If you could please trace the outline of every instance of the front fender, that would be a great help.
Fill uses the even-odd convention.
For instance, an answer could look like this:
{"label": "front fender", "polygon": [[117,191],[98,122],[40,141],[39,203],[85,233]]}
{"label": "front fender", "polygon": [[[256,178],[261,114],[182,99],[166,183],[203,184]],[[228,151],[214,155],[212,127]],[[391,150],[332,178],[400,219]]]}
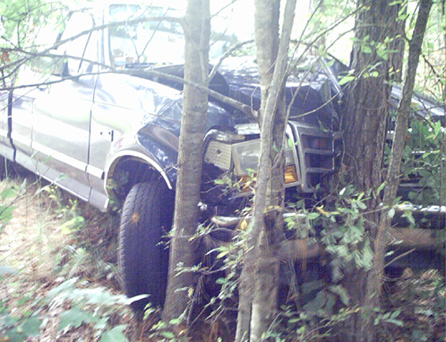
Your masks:
{"label": "front fender", "polygon": [[147,126],[137,132],[132,138],[124,138],[117,142],[117,147],[108,159],[105,177],[106,184],[110,185],[111,178],[113,179],[116,168],[122,161],[135,161],[149,166],[161,175],[170,189],[174,188],[176,183],[177,173],[176,167],[178,152],[177,153],[178,138],[172,133],[157,126]]}

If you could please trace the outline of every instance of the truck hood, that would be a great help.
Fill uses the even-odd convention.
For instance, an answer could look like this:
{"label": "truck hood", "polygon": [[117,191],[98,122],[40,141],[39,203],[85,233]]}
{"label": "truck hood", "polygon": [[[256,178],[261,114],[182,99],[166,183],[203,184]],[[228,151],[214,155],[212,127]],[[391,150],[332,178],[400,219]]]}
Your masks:
{"label": "truck hood", "polygon": [[[309,72],[300,70],[290,77],[286,87],[286,95],[287,103],[291,105],[290,119],[314,125],[322,123],[329,127],[332,125],[333,119],[337,119],[336,106],[334,99],[340,99],[340,92],[335,77],[328,68],[321,65]],[[226,59],[221,65],[209,85],[210,89],[252,107],[256,110],[260,107],[261,94],[259,78],[257,65],[252,57],[232,57]],[[184,77],[184,65],[170,65],[154,68],[154,70],[182,78]],[[234,114],[236,123],[246,123],[250,120],[230,106],[215,99],[211,95],[210,100],[227,111]],[[179,90],[183,89],[183,84],[165,79],[159,76],[155,77],[141,73],[141,77],[149,78],[157,82]]]}

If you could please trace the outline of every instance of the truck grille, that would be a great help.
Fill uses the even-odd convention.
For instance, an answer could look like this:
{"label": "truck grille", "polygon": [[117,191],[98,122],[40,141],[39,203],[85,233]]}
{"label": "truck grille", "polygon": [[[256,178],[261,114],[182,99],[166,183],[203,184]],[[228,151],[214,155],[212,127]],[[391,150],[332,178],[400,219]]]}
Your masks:
{"label": "truck grille", "polygon": [[330,133],[324,132],[320,129],[316,127],[307,125],[297,122],[290,121],[289,126],[291,127],[296,148],[302,190],[305,192],[314,192],[316,185],[320,183],[324,175],[332,174],[334,170],[334,154],[333,141]]}

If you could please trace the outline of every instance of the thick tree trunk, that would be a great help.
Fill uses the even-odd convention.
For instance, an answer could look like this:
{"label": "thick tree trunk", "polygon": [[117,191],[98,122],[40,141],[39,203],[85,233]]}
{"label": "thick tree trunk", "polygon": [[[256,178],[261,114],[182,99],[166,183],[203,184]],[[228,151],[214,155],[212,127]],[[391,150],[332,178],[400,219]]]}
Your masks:
{"label": "thick tree trunk", "polygon": [[[357,78],[350,86],[347,102],[347,114],[344,121],[345,127],[345,149],[344,162],[348,171],[349,181],[353,183],[358,191],[370,191],[371,197],[367,204],[369,214],[365,214],[366,218],[366,232],[365,237],[370,239],[372,245],[376,236],[380,215],[376,209],[381,201],[379,197],[375,196],[376,190],[382,183],[384,179],[383,170],[383,160],[388,112],[388,101],[390,93],[390,89],[386,82],[389,77],[389,60],[381,57],[377,47],[385,43],[385,39],[389,36],[396,18],[396,12],[388,10],[389,1],[385,0],[358,0],[359,9],[356,19],[355,35],[357,40],[352,53],[351,67],[354,71]],[[376,283],[375,273],[371,273],[368,269],[358,268],[354,265],[349,265],[345,270],[343,284],[350,296],[350,305],[360,307],[362,311],[352,315],[345,323],[340,332],[342,341],[376,341],[377,336],[373,327],[372,314],[374,308],[379,306],[379,296],[369,297],[365,290],[368,283]]]}
{"label": "thick tree trunk", "polygon": [[391,219],[388,214],[388,210],[395,200],[400,182],[400,176],[402,159],[405,146],[409,118],[416,73],[429,14],[432,4],[432,0],[420,0],[419,10],[412,38],[409,44],[409,51],[407,67],[405,73],[401,99],[398,106],[395,130],[386,180],[386,185],[382,202],[384,209],[381,213],[380,221],[374,244],[374,251],[375,251],[373,272],[378,281],[373,283],[369,283],[367,289],[367,295],[379,294],[384,264],[384,256],[386,249],[386,232],[391,224]]}
{"label": "thick tree trunk", "polygon": [[[391,31],[389,29],[396,18],[387,16],[394,13],[388,10],[388,0],[358,0],[358,6],[363,7],[358,13],[356,20],[356,34],[357,44],[353,47],[351,66],[358,78],[351,84],[347,100],[348,106],[345,121],[345,154],[344,161],[349,168],[351,179],[358,189],[375,189],[383,182],[383,155],[388,113],[388,103],[390,88],[385,83],[388,79],[389,66],[387,61],[381,58],[377,53],[376,45],[380,43],[384,44]],[[365,78],[366,73],[374,76]]]}
{"label": "thick tree trunk", "polygon": [[362,11],[357,20],[357,36],[363,44],[354,48],[353,61],[354,70],[359,73],[378,71],[377,77],[362,78],[356,81],[348,99],[348,108],[346,146],[346,162],[350,170],[351,178],[359,191],[369,191],[371,198],[368,202],[368,209],[366,229],[374,254],[371,270],[354,269],[344,278],[344,285],[351,296],[351,305],[356,305],[361,308],[360,312],[349,319],[345,324],[346,332],[341,334],[344,341],[378,341],[378,334],[373,325],[374,309],[379,307],[379,303],[386,246],[386,232],[391,224],[387,209],[395,199],[399,183],[399,174],[406,133],[415,74],[431,0],[421,0],[419,14],[413,38],[410,45],[408,67],[402,97],[398,111],[398,116],[390,163],[386,179],[387,184],[382,200],[376,193],[377,188],[384,181],[383,172],[383,151],[387,120],[387,102],[389,98],[389,89],[385,84],[391,66],[385,60],[381,59],[373,48],[365,53],[364,44],[367,36],[370,41],[381,42],[392,33],[391,29],[396,18],[396,11],[387,11],[388,1],[374,0],[369,5],[372,10]]}
{"label": "thick tree trunk", "polygon": [[[163,319],[168,322],[174,318],[178,318],[187,308],[189,301],[188,292],[180,289],[189,288],[194,285],[197,276],[192,272],[188,271],[178,274],[178,267],[188,268],[197,264],[197,257],[196,246],[189,238],[195,234],[198,222],[198,205],[200,198],[200,190],[202,170],[202,149],[208,104],[207,94],[186,83],[184,87],[184,98],[182,122],[179,146],[178,169],[178,178],[176,190],[175,211],[173,227],[173,236],[170,246],[170,256],[168,284],[165,306],[163,312]],[[186,80],[207,87],[209,70],[208,58],[210,27],[210,19],[209,0],[188,0],[185,21],[185,69],[184,76]]]}

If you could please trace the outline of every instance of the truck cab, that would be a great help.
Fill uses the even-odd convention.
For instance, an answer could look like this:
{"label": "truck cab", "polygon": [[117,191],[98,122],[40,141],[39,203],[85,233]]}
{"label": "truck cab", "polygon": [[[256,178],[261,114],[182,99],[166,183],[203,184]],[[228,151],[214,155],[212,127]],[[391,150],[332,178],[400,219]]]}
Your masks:
{"label": "truck cab", "polygon": [[[98,9],[74,11],[68,17],[60,33],[49,43],[43,44],[33,57],[24,59],[11,91],[0,93],[0,154],[88,202],[101,210],[108,210],[113,202],[123,203],[119,253],[124,287],[128,296],[148,293],[153,304],[163,304],[168,262],[166,249],[158,243],[170,229],[176,180],[176,168],[182,111],[183,33],[178,11],[163,7],[114,2]],[[337,113],[330,99],[339,90],[332,81],[334,74],[325,64],[308,59],[314,77],[309,79],[294,75],[285,88],[291,111],[284,145],[286,158],[284,180],[289,193],[302,197],[315,192],[325,176],[334,171],[334,145],[330,130]],[[203,150],[202,221],[212,221],[213,217],[232,216],[239,210],[252,192],[250,178],[257,165],[260,145],[258,125],[253,117],[223,101],[210,97]],[[226,58],[210,82],[210,89],[257,110],[260,105],[260,89],[257,70],[252,56]],[[237,43],[236,37],[223,33],[214,33],[210,56],[218,59],[231,44]],[[140,300],[134,307],[141,309],[146,303]],[[228,189],[226,179],[238,186]]]}

